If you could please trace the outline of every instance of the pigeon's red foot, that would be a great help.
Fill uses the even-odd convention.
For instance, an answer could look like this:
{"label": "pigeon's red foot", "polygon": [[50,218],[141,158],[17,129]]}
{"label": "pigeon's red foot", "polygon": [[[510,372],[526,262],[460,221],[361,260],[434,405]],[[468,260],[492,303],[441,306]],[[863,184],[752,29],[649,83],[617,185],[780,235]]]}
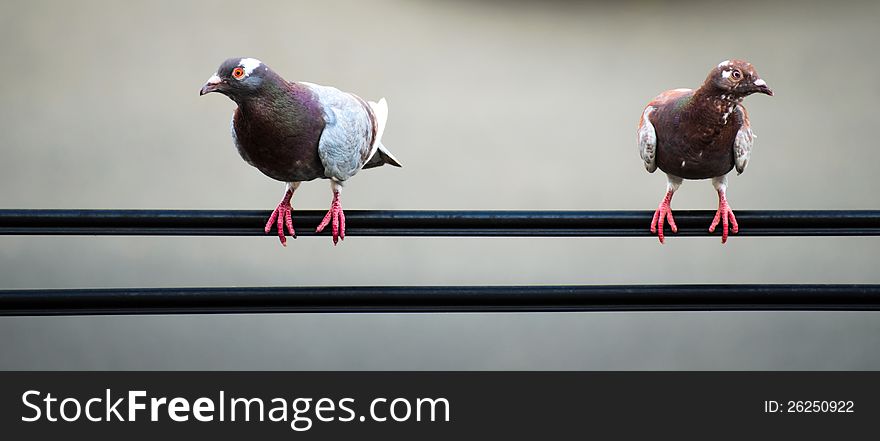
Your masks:
{"label": "pigeon's red foot", "polygon": [[673,233],[677,233],[677,228],[672,213],[670,204],[673,192],[667,192],[665,197],[654,214],[651,225],[651,232],[658,234],[658,236],[660,243],[664,243],[664,223],[668,220],[669,225]]}
{"label": "pigeon's red foot", "polygon": [[317,228],[316,231],[318,233],[322,232],[325,227],[332,222],[332,235],[334,245],[336,245],[339,240],[344,240],[345,236],[345,217],[339,198],[339,192],[335,191],[332,203],[330,209]]}
{"label": "pigeon's red foot", "polygon": [[729,206],[724,194],[719,194],[719,207],[713,220],[709,228],[710,233],[715,231],[715,229],[720,221],[722,224],[722,243],[726,243],[728,237],[729,225],[732,227],[732,233],[738,233],[738,225],[732,209]]}
{"label": "pigeon's red foot", "polygon": [[285,224],[291,236],[296,239],[296,235],[292,223],[292,207],[290,202],[293,195],[292,191],[288,190],[283,198],[269,218],[265,226],[264,230],[267,234],[271,232],[274,223],[277,227],[277,231],[281,244],[285,247],[287,242],[284,231]]}

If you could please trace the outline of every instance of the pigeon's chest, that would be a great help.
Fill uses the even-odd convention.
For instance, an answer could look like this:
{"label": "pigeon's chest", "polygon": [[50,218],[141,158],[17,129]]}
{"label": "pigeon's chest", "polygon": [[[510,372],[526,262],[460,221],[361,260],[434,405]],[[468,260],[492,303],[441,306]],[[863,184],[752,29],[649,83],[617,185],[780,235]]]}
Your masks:
{"label": "pigeon's chest", "polygon": [[319,116],[310,119],[308,115],[286,115],[269,112],[261,113],[242,111],[240,107],[234,113],[232,123],[232,133],[235,146],[243,159],[269,177],[283,182],[306,181],[324,177],[324,168],[318,153],[318,144],[323,126],[323,119]]}
{"label": "pigeon's chest", "polygon": [[729,120],[725,121],[720,118],[700,118],[685,112],[658,112],[653,121],[657,136],[657,155],[656,160],[659,168],[667,173],[687,179],[705,179],[724,175],[734,167],[734,143],[737,131],[741,123],[732,116],[728,115]]}

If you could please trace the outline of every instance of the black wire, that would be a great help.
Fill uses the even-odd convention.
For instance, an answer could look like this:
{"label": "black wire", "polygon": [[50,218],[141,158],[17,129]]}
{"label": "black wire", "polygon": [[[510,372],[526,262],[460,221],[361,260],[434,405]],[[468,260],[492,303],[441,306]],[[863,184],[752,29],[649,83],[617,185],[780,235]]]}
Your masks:
{"label": "black wire", "polygon": [[[358,236],[653,236],[648,229],[653,212],[649,211],[397,211],[351,210],[346,212],[347,235]],[[265,211],[202,210],[0,210],[0,235],[145,235],[222,236],[265,235],[263,228],[270,213]],[[755,211],[743,210],[736,213],[742,236],[880,236],[880,210],[800,211]],[[677,236],[706,236],[715,211],[682,211],[674,212],[679,230]],[[310,236],[324,215],[324,211],[300,210],[294,211],[294,225],[298,235]],[[714,234],[720,234],[720,225]]]}
{"label": "black wire", "polygon": [[574,286],[460,286],[325,287],[183,288],[151,288],[16,290],[0,290],[0,315],[12,316],[35,315],[171,314],[242,313],[353,313],[376,312],[491,312],[588,311],[695,311],[718,310],[880,310],[880,285],[642,285]]}

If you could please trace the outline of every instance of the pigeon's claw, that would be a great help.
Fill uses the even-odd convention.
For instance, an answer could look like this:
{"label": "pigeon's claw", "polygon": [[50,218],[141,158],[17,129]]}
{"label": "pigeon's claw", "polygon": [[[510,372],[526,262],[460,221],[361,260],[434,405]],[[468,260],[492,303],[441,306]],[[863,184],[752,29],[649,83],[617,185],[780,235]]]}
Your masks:
{"label": "pigeon's claw", "polygon": [[735,216],[724,195],[720,193],[719,198],[719,207],[709,228],[709,233],[714,232],[720,221],[722,225],[722,243],[726,243],[730,227],[732,227],[732,233],[738,233],[738,225]]}
{"label": "pigeon's claw", "polygon": [[657,234],[661,244],[664,243],[664,224],[667,220],[673,233],[677,233],[677,228],[671,209],[671,203],[672,193],[668,192],[666,196],[654,213],[651,224],[651,232]]}
{"label": "pigeon's claw", "polygon": [[285,226],[294,239],[296,236],[292,221],[292,207],[290,202],[293,192],[289,190],[270,216],[264,228],[265,233],[268,234],[271,232],[273,225],[276,226],[278,235],[282,246],[286,246],[287,240],[284,231]]}
{"label": "pigeon's claw", "polygon": [[332,224],[332,236],[334,245],[336,245],[339,240],[344,240],[345,236],[345,216],[341,206],[338,192],[334,192],[334,197],[330,209],[316,229],[316,233],[320,233],[328,224]]}

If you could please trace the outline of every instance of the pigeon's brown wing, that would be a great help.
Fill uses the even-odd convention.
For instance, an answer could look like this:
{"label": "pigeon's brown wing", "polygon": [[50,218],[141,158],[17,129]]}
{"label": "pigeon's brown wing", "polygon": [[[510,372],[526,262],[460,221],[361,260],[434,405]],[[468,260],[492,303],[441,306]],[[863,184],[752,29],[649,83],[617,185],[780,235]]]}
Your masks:
{"label": "pigeon's brown wing", "polygon": [[656,158],[657,137],[656,132],[650,118],[651,113],[658,108],[665,106],[675,101],[682,96],[693,93],[692,89],[674,89],[662,93],[653,99],[645,108],[639,121],[638,136],[638,140],[640,155],[648,172],[652,173],[657,169]]}
{"label": "pigeon's brown wing", "polygon": [[743,172],[748,164],[753,144],[756,137],[751,129],[748,114],[744,106],[740,104],[737,107],[737,116],[741,123],[740,129],[737,132],[733,147],[734,151],[735,166],[739,175]]}

